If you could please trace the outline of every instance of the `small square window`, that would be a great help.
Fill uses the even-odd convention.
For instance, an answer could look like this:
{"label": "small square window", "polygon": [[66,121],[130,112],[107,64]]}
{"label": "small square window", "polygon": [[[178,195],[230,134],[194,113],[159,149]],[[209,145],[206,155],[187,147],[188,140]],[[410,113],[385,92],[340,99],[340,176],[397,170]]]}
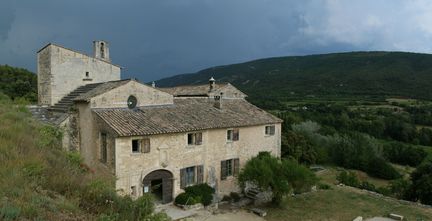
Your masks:
{"label": "small square window", "polygon": [[139,153],[140,151],[140,144],[139,140],[132,140],[132,152],[135,153]]}
{"label": "small square window", "polygon": [[188,138],[187,136],[188,142],[187,140],[189,146],[190,145],[201,145],[202,143],[202,133],[201,132],[197,133],[191,133],[187,134]]}
{"label": "small square window", "polygon": [[268,125],[270,126],[265,126],[265,135],[270,135],[268,136],[273,135],[275,134],[275,126],[273,125]]}
{"label": "small square window", "polygon": [[234,141],[238,141],[239,139],[239,129],[231,129],[227,130],[227,141],[231,142]]}
{"label": "small square window", "polygon": [[89,78],[89,72],[87,72],[89,71],[85,72],[85,77],[88,78]]}

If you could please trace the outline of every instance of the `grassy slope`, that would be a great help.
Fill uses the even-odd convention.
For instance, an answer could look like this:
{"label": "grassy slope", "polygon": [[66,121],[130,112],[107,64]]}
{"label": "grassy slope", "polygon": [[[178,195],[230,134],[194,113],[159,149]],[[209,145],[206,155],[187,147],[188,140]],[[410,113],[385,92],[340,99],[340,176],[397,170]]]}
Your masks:
{"label": "grassy slope", "polygon": [[264,98],[282,101],[312,95],[320,97],[359,96],[382,96],[387,95],[425,98],[432,99],[432,93],[430,89],[432,85],[432,55],[400,52],[353,52],[351,53],[343,53],[320,55],[285,57],[270,58],[206,69],[193,74],[185,74],[163,79],[156,82],[158,86],[172,86],[176,85],[206,83],[212,75],[219,81],[230,82],[249,95],[253,102]]}
{"label": "grassy slope", "polygon": [[393,199],[385,198],[369,194],[359,190],[349,187],[343,187],[333,186],[333,190],[321,190],[319,191],[287,198],[283,208],[270,208],[266,220],[273,221],[290,220],[295,221],[299,220],[304,221],[333,220],[337,221],[342,220],[351,220],[358,216],[362,216],[368,218],[378,216],[385,216],[391,213],[396,213],[405,216],[407,220],[418,220],[419,218],[425,220],[430,220],[432,216],[432,209],[410,204]]}
{"label": "grassy slope", "polygon": [[66,197],[65,193],[71,193],[71,190],[77,187],[86,180],[84,174],[80,172],[80,168],[70,162],[67,154],[56,147],[60,146],[58,133],[51,128],[40,125],[31,118],[30,114],[24,106],[0,99],[0,160],[1,164],[0,169],[0,219],[8,220],[15,217],[50,220],[63,220],[71,218],[90,219],[91,215],[87,214],[78,207],[78,199],[71,195]]}

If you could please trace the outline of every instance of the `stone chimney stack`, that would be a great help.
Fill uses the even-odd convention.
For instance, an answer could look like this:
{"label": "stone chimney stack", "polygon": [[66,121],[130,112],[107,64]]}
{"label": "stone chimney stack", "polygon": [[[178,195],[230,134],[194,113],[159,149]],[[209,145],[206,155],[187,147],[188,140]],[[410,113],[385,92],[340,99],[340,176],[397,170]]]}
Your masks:
{"label": "stone chimney stack", "polygon": [[209,80],[210,91],[214,89],[215,87],[215,80],[212,76]]}
{"label": "stone chimney stack", "polygon": [[98,41],[93,41],[94,47],[94,57],[96,58],[110,62],[109,51],[108,42],[100,40]]}
{"label": "stone chimney stack", "polygon": [[221,91],[220,96],[214,96],[214,107],[219,108],[217,109],[222,109],[223,105],[223,94]]}

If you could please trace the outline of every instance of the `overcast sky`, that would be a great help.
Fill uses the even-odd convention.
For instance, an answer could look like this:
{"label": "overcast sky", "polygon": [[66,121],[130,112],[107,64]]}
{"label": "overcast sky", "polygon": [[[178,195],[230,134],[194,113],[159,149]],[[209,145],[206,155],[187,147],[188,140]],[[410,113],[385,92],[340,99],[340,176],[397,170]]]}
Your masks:
{"label": "overcast sky", "polygon": [[50,42],[91,54],[92,41],[98,39],[107,40],[110,44],[110,52],[113,63],[123,66],[123,78],[136,77],[143,81],[150,81],[177,74],[194,72],[212,66],[235,63],[266,57],[325,53],[349,51],[367,51],[376,50],[432,53],[432,0],[426,0],[272,0],[138,0],[134,1],[118,0],[75,0],[71,1],[49,0],[0,0],[0,64],[7,64],[26,68],[36,72],[36,51]]}

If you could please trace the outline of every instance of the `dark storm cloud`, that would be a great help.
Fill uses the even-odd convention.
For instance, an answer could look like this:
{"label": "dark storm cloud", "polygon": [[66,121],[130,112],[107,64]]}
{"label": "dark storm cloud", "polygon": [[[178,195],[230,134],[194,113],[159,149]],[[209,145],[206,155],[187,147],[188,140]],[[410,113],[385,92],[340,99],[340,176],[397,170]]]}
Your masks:
{"label": "dark storm cloud", "polygon": [[209,66],[226,64],[273,56],[298,55],[358,50],[396,50],[426,52],[431,52],[432,20],[431,10],[432,4],[427,1],[409,1],[375,0],[366,1],[320,0],[291,1],[285,0],[169,0],[147,1],[109,1],[105,0],[77,1],[39,0],[41,1],[9,1],[0,3],[3,13],[0,14],[0,62],[36,70],[36,51],[50,41],[91,54],[91,41],[98,39],[104,39],[110,41],[112,62],[125,67],[123,77],[136,77],[145,81],[154,80],[174,74],[196,71]]}

